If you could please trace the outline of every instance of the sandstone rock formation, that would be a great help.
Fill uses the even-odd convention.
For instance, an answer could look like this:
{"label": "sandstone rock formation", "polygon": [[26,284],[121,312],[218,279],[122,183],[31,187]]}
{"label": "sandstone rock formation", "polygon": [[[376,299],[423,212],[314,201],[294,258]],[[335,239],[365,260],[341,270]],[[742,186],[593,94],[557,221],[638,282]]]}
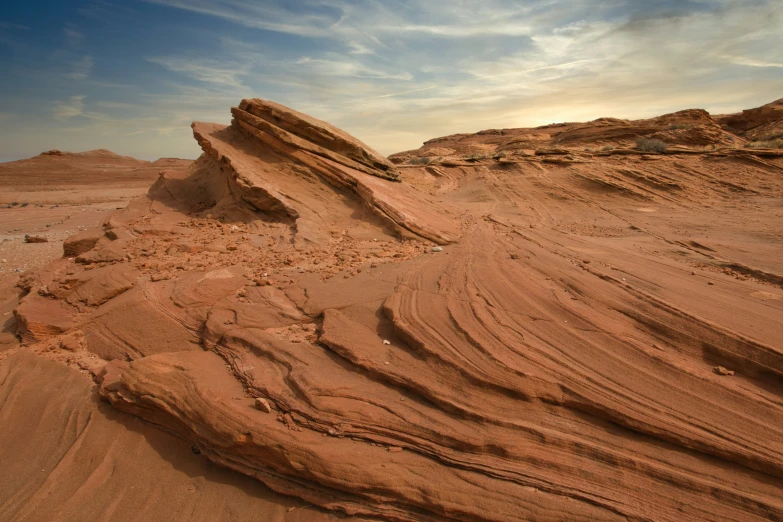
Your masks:
{"label": "sandstone rock formation", "polygon": [[[67,454],[64,470],[80,469],[72,462],[85,451],[128,470],[128,461],[100,444],[100,433],[117,433],[105,417],[127,413],[180,438],[164,442],[203,466],[206,460],[300,500],[309,511],[300,520],[325,519],[327,509],[351,516],[398,521],[637,520],[773,520],[783,518],[783,236],[783,155],[741,147],[743,141],[701,111],[686,111],[641,123],[604,119],[589,123],[443,137],[387,161],[370,148],[325,123],[265,100],[246,100],[234,109],[231,126],[195,122],[192,131],[205,153],[187,171],[164,171],[148,192],[102,224],[65,242],[66,257],[19,281],[20,303],[9,301],[24,347],[0,347],[0,408],[0,419],[21,419],[16,393],[32,402],[36,385],[48,393],[67,387],[62,403],[75,405],[73,421],[59,408],[51,416],[76,426],[62,450],[40,430],[31,430],[46,447]],[[63,480],[42,485],[25,474],[23,487],[0,484],[0,518],[23,519],[68,498]],[[666,155],[633,151],[633,138],[657,135],[671,137]],[[64,374],[62,362],[96,379],[99,396],[112,405],[89,408],[86,377]],[[156,505],[147,486],[118,497],[120,519],[127,519],[130,497]],[[111,514],[112,500],[102,495],[87,503],[91,513]],[[585,144],[616,143],[617,149],[584,151]],[[155,470],[161,460],[134,446]],[[132,433],[123,433],[118,444],[139,444]],[[144,517],[170,513],[159,505]],[[181,477],[169,471],[165,479],[181,485]],[[31,369],[33,387],[19,376]],[[210,481],[212,495],[225,491]]]}
{"label": "sandstone rock formation", "polygon": [[744,137],[751,139],[757,139],[774,133],[779,134],[783,134],[783,98],[759,107],[742,111],[741,113],[721,116],[717,117],[717,121],[727,129]]}

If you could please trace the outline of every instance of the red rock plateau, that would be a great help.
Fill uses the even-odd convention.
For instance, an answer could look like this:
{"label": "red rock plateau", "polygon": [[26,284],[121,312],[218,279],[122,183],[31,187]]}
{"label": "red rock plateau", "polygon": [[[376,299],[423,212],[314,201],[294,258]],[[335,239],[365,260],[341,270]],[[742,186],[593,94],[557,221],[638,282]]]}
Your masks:
{"label": "red rock plateau", "polygon": [[[337,517],[400,521],[635,520],[783,520],[783,151],[769,147],[782,122],[781,103],[718,118],[694,109],[643,121],[609,120],[447,136],[387,159],[342,131],[270,101],[242,100],[230,126],[194,122],[192,132],[205,153],[186,170],[165,171],[142,198],[64,242],[65,256],[39,271],[25,273],[3,303],[5,337],[0,345],[0,520],[324,520]],[[667,144],[649,153],[640,137]]]}

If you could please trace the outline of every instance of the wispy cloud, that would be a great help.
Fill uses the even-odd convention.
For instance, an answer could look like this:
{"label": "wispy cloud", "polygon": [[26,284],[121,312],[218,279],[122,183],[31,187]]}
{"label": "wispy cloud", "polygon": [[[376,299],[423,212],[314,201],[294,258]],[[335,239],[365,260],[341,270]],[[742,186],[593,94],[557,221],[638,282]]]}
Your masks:
{"label": "wispy cloud", "polygon": [[783,62],[770,62],[741,57],[735,57],[727,56],[726,59],[731,63],[738,65],[753,67],[762,67],[783,68]]}
{"label": "wispy cloud", "polygon": [[350,49],[349,54],[356,54],[360,55],[367,54],[375,54],[375,51],[366,45],[359,42],[353,41],[349,41],[347,44],[348,48]]}
{"label": "wispy cloud", "polygon": [[92,56],[83,56],[82,58],[78,59],[72,63],[72,69],[68,76],[69,78],[77,80],[83,80],[89,77],[94,63],[94,60]]}
{"label": "wispy cloud", "polygon": [[85,107],[84,99],[87,97],[84,95],[79,95],[75,96],[71,96],[68,100],[55,102],[53,112],[55,119],[64,120],[78,116],[83,116]]}
{"label": "wispy cloud", "polygon": [[401,92],[386,94],[377,97],[379,98],[387,98],[406,95],[409,94],[423,91],[430,90],[437,88],[437,86],[430,86],[428,87],[424,87],[405,91]]}
{"label": "wispy cloud", "polygon": [[79,117],[84,119],[97,121],[121,123],[126,120],[113,118],[101,112],[85,110],[86,108],[85,100],[88,96],[84,95],[70,96],[67,100],[56,101],[53,106],[53,115],[56,120],[64,121]]}
{"label": "wispy cloud", "polygon": [[84,34],[70,25],[69,25],[64,28],[64,34],[66,46],[71,49],[78,48],[83,42],[85,38]]}
{"label": "wispy cloud", "polygon": [[295,63],[303,68],[307,73],[313,73],[328,76],[341,76],[372,79],[397,80],[408,81],[414,78],[411,73],[402,71],[394,72],[373,68],[363,64],[354,61],[334,59],[319,59],[306,56],[298,59]]}
{"label": "wispy cloud", "polygon": [[277,2],[269,2],[257,3],[238,0],[145,0],[149,2],[220,18],[250,27],[272,31],[303,36],[327,36],[331,27],[339,20],[339,16],[305,10],[295,10],[287,9]]}
{"label": "wispy cloud", "polygon": [[24,31],[30,30],[28,26],[9,22],[1,21],[0,22],[0,29],[8,29]]}
{"label": "wispy cloud", "polygon": [[239,79],[247,74],[246,64],[218,62],[210,59],[202,60],[173,56],[166,57],[148,57],[147,61],[154,63],[174,72],[179,73],[199,82],[244,89],[246,88]]}

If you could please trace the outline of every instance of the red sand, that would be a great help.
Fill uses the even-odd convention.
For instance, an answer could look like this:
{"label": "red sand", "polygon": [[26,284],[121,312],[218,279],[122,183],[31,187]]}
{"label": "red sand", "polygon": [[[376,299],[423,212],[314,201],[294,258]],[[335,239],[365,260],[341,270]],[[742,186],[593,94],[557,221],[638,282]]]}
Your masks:
{"label": "red sand", "polygon": [[[387,159],[334,127],[271,102],[246,99],[235,109],[232,126],[195,123],[194,135],[206,153],[187,170],[166,171],[144,197],[64,243],[66,256],[4,290],[5,336],[0,337],[0,458],[6,469],[0,480],[0,520],[50,520],[56,511],[63,520],[317,520],[337,513],[403,521],[482,520],[775,520],[783,518],[783,151],[742,147],[781,120],[777,104],[718,118],[697,109],[637,122],[609,119],[531,129],[507,129],[441,138]],[[644,153],[632,147],[639,136],[668,142],[666,153]]]}

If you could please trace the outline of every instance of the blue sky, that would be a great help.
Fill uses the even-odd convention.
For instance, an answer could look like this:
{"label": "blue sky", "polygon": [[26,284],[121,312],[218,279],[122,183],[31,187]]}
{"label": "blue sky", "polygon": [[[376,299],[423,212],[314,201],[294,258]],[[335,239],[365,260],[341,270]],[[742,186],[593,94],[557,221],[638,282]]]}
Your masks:
{"label": "blue sky", "polygon": [[783,97],[783,4],[778,0],[574,0],[570,1],[298,0],[66,0],[40,3],[32,0],[4,6],[0,19],[0,160],[28,157],[51,148],[75,151],[103,148],[144,159],[172,156],[195,158],[200,152],[188,128],[191,120],[229,123],[229,108],[245,96],[272,99],[331,122],[386,154],[418,147],[424,140],[452,133],[592,119],[603,116],[640,118],[697,106],[718,114],[757,106]]}

